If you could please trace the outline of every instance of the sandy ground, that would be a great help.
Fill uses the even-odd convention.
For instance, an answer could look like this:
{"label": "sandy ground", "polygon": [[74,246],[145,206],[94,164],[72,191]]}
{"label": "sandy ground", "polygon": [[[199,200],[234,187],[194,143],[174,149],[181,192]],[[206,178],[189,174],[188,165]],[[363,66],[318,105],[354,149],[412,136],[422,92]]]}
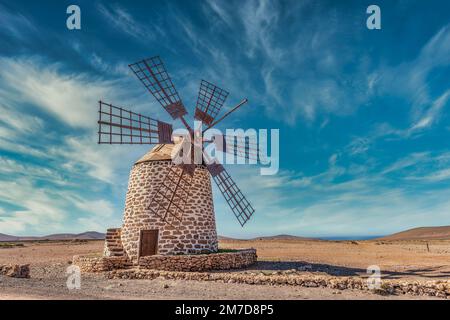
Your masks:
{"label": "sandy ground", "polygon": [[[65,271],[73,255],[102,252],[103,241],[92,241],[84,243],[28,243],[23,247],[0,249],[0,264],[13,263],[31,263],[32,279],[17,279],[0,276],[0,299],[266,299],[270,300],[279,299],[429,299],[425,297],[399,296],[383,296],[355,290],[345,290],[341,291],[327,288],[312,288],[281,286],[264,286],[240,284],[228,284],[212,282],[166,280],[162,279],[148,280],[107,280],[101,275],[82,275],[81,290],[68,290],[66,284],[67,277]],[[221,248],[244,248],[253,247],[258,249],[259,262],[250,269],[257,270],[278,270],[298,268],[308,266],[314,273],[337,275],[366,275],[366,268],[370,265],[379,265],[384,278],[402,278],[427,280],[448,278],[450,274],[450,241],[429,241],[429,251],[425,242],[418,241],[390,242],[371,241],[357,242],[347,242],[280,240],[263,241],[222,241]]]}
{"label": "sandy ground", "polygon": [[[227,241],[220,244],[224,248],[249,247],[257,248],[259,260],[264,261],[264,268],[272,269],[288,269],[295,268],[299,265],[310,264],[315,271],[322,271],[334,275],[365,275],[369,266],[376,265],[380,267],[383,278],[396,279],[396,278],[429,280],[436,279],[450,279],[450,241],[441,240],[423,241],[324,241],[281,240],[277,241]],[[429,252],[427,248],[428,243]]]}

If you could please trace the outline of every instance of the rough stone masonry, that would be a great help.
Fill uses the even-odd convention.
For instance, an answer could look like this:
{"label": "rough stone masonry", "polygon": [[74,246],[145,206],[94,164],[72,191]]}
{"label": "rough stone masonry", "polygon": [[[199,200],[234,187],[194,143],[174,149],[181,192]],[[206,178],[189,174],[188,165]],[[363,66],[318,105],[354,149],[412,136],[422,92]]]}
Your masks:
{"label": "rough stone masonry", "polygon": [[[239,269],[247,267],[255,263],[257,259],[256,249],[243,249],[241,250],[235,250],[231,252],[222,252],[211,254],[177,255],[153,255],[140,258],[138,266],[133,266],[143,269],[174,271],[199,272],[213,270],[220,270]],[[73,259],[73,264],[79,267],[82,272],[92,272],[92,273],[116,270],[124,270],[133,267],[125,257],[107,257],[85,256],[76,255]]]}
{"label": "rough stone masonry", "polygon": [[[123,224],[122,228],[112,229],[105,243],[105,256],[120,256],[112,253],[123,251],[123,255],[129,259],[133,264],[138,264],[140,244],[141,230],[158,230],[157,249],[157,255],[167,255],[209,253],[217,252],[218,246],[210,174],[204,165],[197,165],[188,191],[189,193],[181,223],[176,221],[176,227],[168,223],[149,209],[149,204],[171,168],[175,168],[170,156],[175,144],[164,144],[156,146],[148,153],[135,163],[130,173],[128,188],[126,199]],[[117,241],[120,234],[120,242]]]}

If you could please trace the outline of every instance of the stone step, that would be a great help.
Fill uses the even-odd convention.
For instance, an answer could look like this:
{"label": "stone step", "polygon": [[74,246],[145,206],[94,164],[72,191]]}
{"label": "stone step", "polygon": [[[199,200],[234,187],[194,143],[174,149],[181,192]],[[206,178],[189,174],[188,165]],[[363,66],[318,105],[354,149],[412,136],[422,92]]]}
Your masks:
{"label": "stone step", "polygon": [[124,248],[120,245],[108,245],[109,248],[117,248],[121,249]]}
{"label": "stone step", "polygon": [[106,236],[107,237],[115,237],[120,238],[120,234],[118,233],[108,233],[107,231]]}
{"label": "stone step", "polygon": [[123,249],[111,248],[109,248],[109,251],[112,253],[123,253],[124,251]]}
{"label": "stone step", "polygon": [[117,257],[121,257],[125,254],[121,253],[123,254],[117,253],[111,253],[111,256]]}
{"label": "stone step", "polygon": [[123,247],[121,246],[109,246],[107,247],[111,250],[123,250]]}

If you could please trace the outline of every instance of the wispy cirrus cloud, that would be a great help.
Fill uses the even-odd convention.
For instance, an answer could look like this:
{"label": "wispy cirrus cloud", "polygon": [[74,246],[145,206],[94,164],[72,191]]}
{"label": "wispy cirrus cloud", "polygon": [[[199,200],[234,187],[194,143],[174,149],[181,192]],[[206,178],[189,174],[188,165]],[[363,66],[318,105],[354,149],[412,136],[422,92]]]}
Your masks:
{"label": "wispy cirrus cloud", "polygon": [[377,81],[376,88],[379,94],[391,94],[395,96],[399,96],[407,100],[411,106],[411,120],[413,124],[411,130],[421,129],[430,125],[435,115],[447,101],[449,92],[448,86],[439,96],[433,96],[430,92],[430,82],[431,74],[440,68],[450,67],[450,25],[446,25],[431,37],[422,47],[415,58],[409,61],[402,62],[398,65],[386,67],[381,67],[377,72]]}
{"label": "wispy cirrus cloud", "polygon": [[19,113],[10,106],[5,105],[4,103],[0,102],[0,113],[3,115],[0,119],[0,127],[2,131],[1,137],[6,138],[12,138],[16,136],[20,133],[30,133],[38,131],[43,129],[44,123],[41,118],[29,114],[23,113]]}
{"label": "wispy cirrus cloud", "polygon": [[60,232],[65,229],[68,232],[82,232],[87,230],[85,229],[104,231],[106,227],[104,224],[105,219],[116,225],[120,224],[120,216],[112,203],[103,199],[97,199],[91,200],[87,198],[73,197],[73,190],[66,190],[62,188],[47,188],[40,187],[33,179],[33,177],[21,177],[13,181],[9,180],[4,180],[0,181],[0,198],[2,202],[12,206],[7,210],[4,209],[0,210],[0,230],[5,233],[20,235],[43,235],[51,233]]}
{"label": "wispy cirrus cloud", "polygon": [[[319,18],[315,15],[306,15],[308,10],[320,10],[321,5],[308,2],[291,3],[287,6],[275,1],[245,1],[244,7],[231,22],[234,8],[233,2],[224,3],[211,1],[208,6],[226,23],[226,29],[232,29],[237,34],[241,34],[240,40],[234,46],[245,53],[248,64],[254,64],[259,82],[263,85],[264,93],[257,101],[265,106],[266,112],[291,125],[295,125],[299,119],[313,123],[317,118],[328,114],[339,115],[350,115],[361,105],[365,103],[370,95],[369,60],[364,54],[355,60],[357,53],[353,53],[340,45],[340,49],[336,50],[338,34],[351,29],[345,20],[339,20],[333,16],[334,12],[326,12],[330,16]],[[341,71],[346,68],[351,68],[355,70],[349,78]],[[292,22],[287,31],[283,21],[287,20]],[[299,32],[299,30],[308,30],[308,32]],[[327,20],[327,24],[323,24],[323,20]]]}
{"label": "wispy cirrus cloud", "polygon": [[[94,76],[87,73],[77,73],[64,71],[65,65],[60,63],[48,63],[44,58],[33,56],[26,56],[18,58],[10,58],[0,57],[0,67],[2,71],[0,78],[1,87],[0,92],[8,102],[8,106],[3,107],[6,112],[12,108],[25,103],[32,104],[74,128],[91,129],[96,126],[96,120],[95,113],[98,106],[98,100],[112,102],[119,106],[132,105],[136,111],[143,107],[143,102],[148,95],[141,87],[137,80],[132,82],[131,74],[125,81],[123,77],[110,78],[108,73],[103,77]],[[152,116],[162,115],[161,108],[156,108]],[[27,119],[31,119],[31,116],[23,116]],[[24,117],[19,115],[22,122]],[[22,128],[26,129],[28,127],[23,125]],[[34,118],[34,122],[39,121]]]}
{"label": "wispy cirrus cloud", "polygon": [[220,2],[215,0],[209,0],[211,1],[206,1],[203,7],[203,9],[207,15],[213,14],[213,15],[219,17],[218,21],[221,21],[225,23],[227,27],[232,28],[233,26],[234,21],[233,16],[229,11],[223,7],[223,3]]}
{"label": "wispy cirrus cloud", "polygon": [[434,124],[439,120],[438,118],[441,113],[442,109],[446,106],[449,100],[450,96],[450,89],[445,91],[442,95],[432,102],[431,106],[426,110],[423,113],[417,121],[409,128],[408,133],[412,133],[412,132],[425,129],[430,127]]}
{"label": "wispy cirrus cloud", "polygon": [[2,93],[12,104],[23,103],[30,103],[48,112],[59,119],[72,126],[84,128],[89,127],[93,127],[95,123],[92,118],[92,114],[96,101],[108,94],[108,88],[113,84],[110,82],[89,78],[85,75],[81,74],[66,74],[59,72],[60,64],[45,64],[37,58],[14,59],[1,57],[0,60],[0,67],[3,71],[0,76],[0,80],[2,84]]}
{"label": "wispy cirrus cloud", "polygon": [[450,90],[447,90],[440,96],[430,103],[427,108],[423,106],[421,114],[417,119],[412,121],[407,128],[396,128],[388,123],[381,123],[375,124],[369,133],[364,136],[353,137],[349,144],[345,147],[345,151],[352,155],[357,155],[366,154],[369,150],[371,146],[379,140],[388,139],[408,139],[413,138],[418,134],[420,134],[427,130],[429,130],[441,120],[439,118],[443,112],[443,110],[448,104],[450,96]]}
{"label": "wispy cirrus cloud", "polygon": [[[15,4],[2,7],[0,14],[8,24],[2,31],[0,68],[0,112],[6,116],[0,120],[1,180],[0,233],[15,229],[25,233],[41,233],[35,224],[43,224],[43,232],[102,227],[119,224],[130,165],[148,149],[135,146],[100,146],[96,144],[97,101],[101,99],[165,121],[167,115],[136,79],[128,76],[127,61],[142,49],[143,56],[161,54],[187,107],[195,105],[199,79],[204,78],[231,92],[223,111],[241,97],[249,97],[250,105],[220,124],[241,127],[282,127],[280,175],[260,177],[256,169],[231,168],[230,172],[258,211],[243,231],[230,221],[232,214],[216,189],[215,200],[219,232],[241,236],[280,233],[346,235],[385,233],[423,224],[449,221],[442,212],[448,209],[448,156],[444,152],[447,131],[441,129],[448,116],[449,89],[447,85],[449,29],[447,20],[419,21],[421,32],[410,34],[398,32],[412,27],[412,22],[396,21],[380,33],[366,31],[361,5],[311,1],[231,1],[205,1],[193,4],[152,2],[138,4],[86,3],[83,10],[100,15],[86,29],[70,32],[47,21],[58,9],[49,4],[37,15],[30,11],[13,9]],[[21,189],[33,194],[29,203],[21,203]],[[402,35],[401,49],[393,43]],[[392,13],[399,8],[386,3]],[[16,190],[8,195],[5,189]]]}
{"label": "wispy cirrus cloud", "polygon": [[408,155],[408,157],[398,160],[394,163],[386,168],[380,173],[385,174],[393,172],[413,166],[421,162],[427,161],[429,156],[429,152],[423,152],[419,153],[415,153]]}
{"label": "wispy cirrus cloud", "polygon": [[63,177],[62,173],[54,169],[47,166],[38,165],[30,163],[24,162],[20,162],[16,160],[5,157],[0,157],[0,176],[21,178],[26,177],[31,180],[38,181],[45,181],[50,183],[56,186],[64,186],[71,185],[71,183]]}
{"label": "wispy cirrus cloud", "polygon": [[[2,213],[0,217],[0,230],[5,233],[32,234],[40,234],[70,230],[69,225],[73,225],[72,231],[82,232],[86,225],[100,231],[100,221],[107,219],[113,223],[118,223],[121,217],[120,209],[104,199],[106,189],[115,193],[126,188],[126,181],[121,178],[127,175],[130,168],[130,164],[142,154],[146,147],[108,146],[98,146],[96,137],[97,103],[98,99],[123,97],[125,101],[132,101],[134,97],[126,98],[130,93],[122,86],[118,86],[115,81],[109,81],[82,73],[75,74],[66,70],[65,65],[50,63],[43,58],[31,57],[9,58],[1,57],[0,62],[3,72],[0,76],[0,84],[2,95],[0,110],[4,117],[0,121],[0,150],[5,152],[0,158],[0,197],[2,204]],[[99,209],[103,212],[90,211]]]}
{"label": "wispy cirrus cloud", "polygon": [[2,34],[6,37],[11,37],[17,40],[24,40],[30,33],[37,34],[39,33],[39,31],[32,19],[20,13],[15,13],[8,9],[4,5],[0,4],[0,21],[2,21],[2,27],[0,30],[0,34]]}
{"label": "wispy cirrus cloud", "polygon": [[27,178],[23,177],[14,181],[6,180],[1,181],[0,198],[5,203],[20,207],[17,209],[10,209],[7,217],[0,217],[0,229],[4,232],[19,233],[25,230],[32,230],[39,233],[62,228],[66,215],[64,208],[64,203],[54,190],[40,189]]}
{"label": "wispy cirrus cloud", "polygon": [[[253,172],[251,168],[238,168],[230,170],[238,184],[242,188],[256,209],[257,214],[246,226],[246,232],[238,231],[229,226],[225,228],[219,225],[221,231],[234,236],[251,237],[262,233],[266,234],[293,233],[306,236],[325,236],[329,235],[340,236],[380,235],[397,232],[405,229],[426,225],[436,225],[450,223],[450,219],[443,213],[450,208],[448,197],[448,189],[436,187],[434,183],[450,181],[450,156],[448,152],[435,153],[425,152],[412,154],[388,164],[378,163],[361,170],[355,170],[354,165],[332,155],[327,169],[315,175],[307,175],[299,171],[291,171],[281,170],[277,176],[259,176]],[[227,207],[217,191],[217,209],[219,213],[219,221],[232,218],[228,215],[222,216],[222,211],[226,212]],[[269,226],[264,223],[265,219],[273,222]]]}
{"label": "wispy cirrus cloud", "polygon": [[116,4],[111,5],[107,5],[99,4],[97,7],[98,10],[105,19],[117,30],[138,40],[143,41],[154,40],[157,34],[161,35],[165,33],[159,28],[154,26],[150,29],[149,23],[142,23],[137,21],[135,17],[129,12],[124,8]]}

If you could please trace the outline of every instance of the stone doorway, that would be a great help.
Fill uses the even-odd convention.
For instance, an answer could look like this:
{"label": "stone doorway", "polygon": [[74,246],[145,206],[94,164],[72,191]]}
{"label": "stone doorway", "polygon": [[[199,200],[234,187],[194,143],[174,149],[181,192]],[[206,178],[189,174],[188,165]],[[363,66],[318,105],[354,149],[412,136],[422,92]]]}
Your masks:
{"label": "stone doorway", "polygon": [[158,228],[153,230],[141,230],[140,233],[140,246],[139,255],[140,257],[145,256],[149,256],[157,254],[158,242],[158,236],[159,232]]}

